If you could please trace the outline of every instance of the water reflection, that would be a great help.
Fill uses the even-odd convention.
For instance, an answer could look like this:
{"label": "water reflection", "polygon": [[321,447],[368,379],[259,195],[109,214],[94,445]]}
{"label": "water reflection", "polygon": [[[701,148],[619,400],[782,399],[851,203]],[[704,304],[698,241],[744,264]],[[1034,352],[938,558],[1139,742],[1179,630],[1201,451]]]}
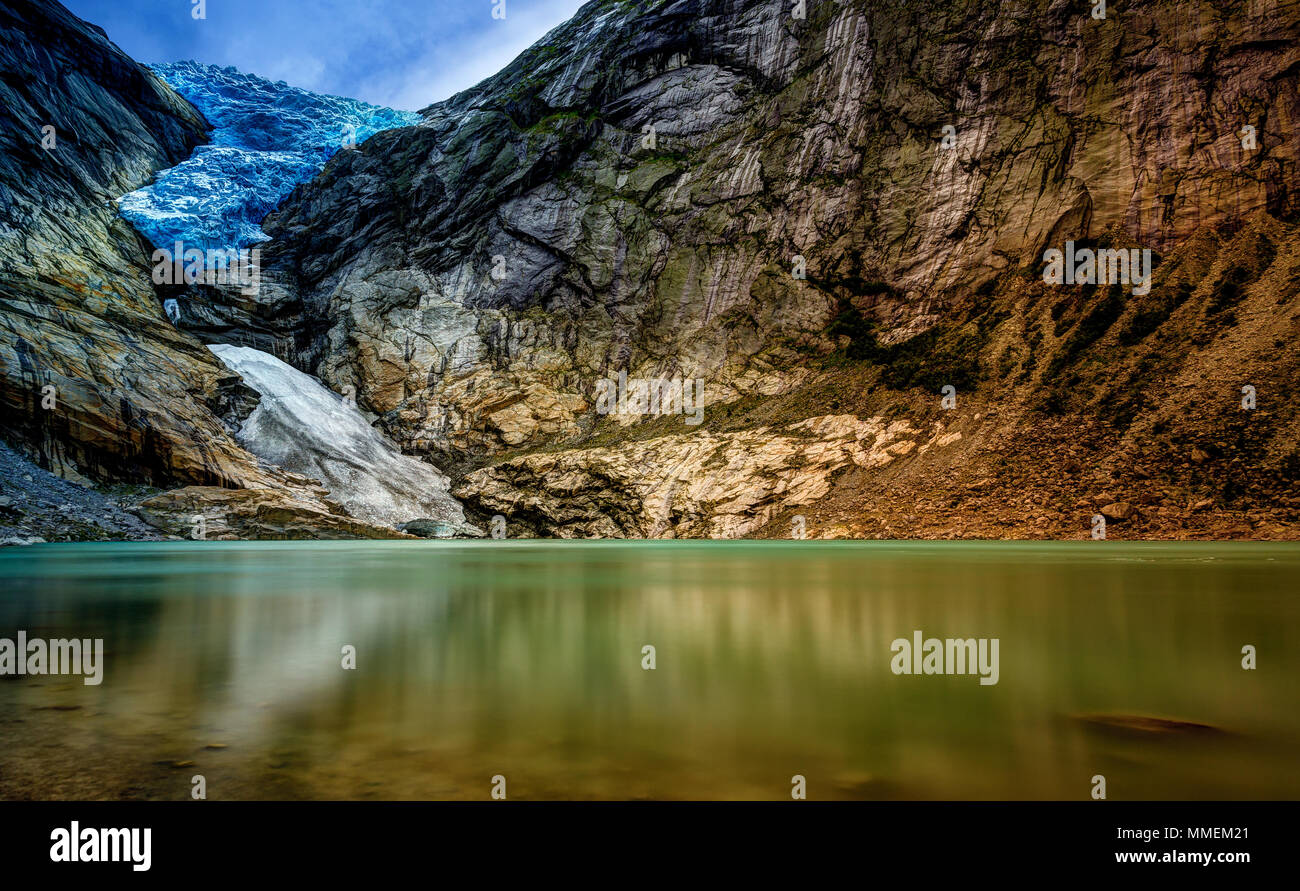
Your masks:
{"label": "water reflection", "polygon": [[[789,798],[790,776],[804,774],[812,798],[1084,798],[1094,774],[1106,774],[1111,799],[1297,796],[1296,596],[1300,549],[1288,546],[969,543],[430,543],[64,545],[0,552],[0,635],[104,637],[108,664],[100,688],[63,678],[4,678],[0,684],[0,796],[186,798],[192,774],[204,774],[211,798],[486,798],[493,774],[506,775],[511,798]],[[1000,638],[1000,683],[982,687],[975,676],[896,676],[889,671],[891,641],[920,629],[927,637]],[[1201,735],[1108,728],[1079,718],[1099,714],[1157,715],[1209,724],[1225,732]],[[1241,670],[1240,648],[1258,646],[1259,669]],[[342,646],[356,646],[358,670],[340,668]],[[641,670],[642,646],[656,647],[657,670]]]}

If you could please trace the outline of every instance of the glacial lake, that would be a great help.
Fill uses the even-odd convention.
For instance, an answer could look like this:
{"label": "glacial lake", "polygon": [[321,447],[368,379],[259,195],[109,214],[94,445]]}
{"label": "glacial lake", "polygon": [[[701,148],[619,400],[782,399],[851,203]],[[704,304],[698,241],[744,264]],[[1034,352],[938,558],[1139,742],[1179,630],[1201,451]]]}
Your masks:
{"label": "glacial lake", "polygon": [[[0,550],[0,638],[103,638],[103,683],[87,686],[79,676],[0,676],[0,799],[189,799],[194,775],[204,776],[208,799],[489,799],[498,775],[510,799],[790,799],[794,775],[805,777],[808,799],[1088,799],[1100,774],[1110,800],[1298,798],[1300,790],[1300,545],[1260,543],[506,542],[210,542],[58,544]],[[980,684],[978,674],[895,674],[893,640],[923,638],[999,640],[997,684]],[[1246,645],[1256,647],[1257,668],[1241,667]],[[344,647],[355,647],[355,670],[342,668]]]}

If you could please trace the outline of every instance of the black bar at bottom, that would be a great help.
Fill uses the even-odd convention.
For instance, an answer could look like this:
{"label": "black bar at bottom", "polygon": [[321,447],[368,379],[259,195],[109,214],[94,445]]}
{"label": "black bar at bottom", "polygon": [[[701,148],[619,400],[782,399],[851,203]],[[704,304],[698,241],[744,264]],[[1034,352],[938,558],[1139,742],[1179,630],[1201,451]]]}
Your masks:
{"label": "black bar at bottom", "polygon": [[[452,878],[466,873],[493,880],[510,875],[605,876],[608,880],[726,876],[829,878],[828,869],[864,877],[903,871],[922,882],[939,875],[1012,876],[1122,875],[1181,880],[1197,875],[1229,880],[1258,868],[1293,870],[1294,835],[1300,802],[1143,802],[889,803],[536,803],[507,801],[475,803],[193,802],[0,802],[0,835],[6,878],[34,872],[52,878],[116,877],[127,880],[283,877],[295,881],[389,874]],[[120,861],[90,862],[52,859],[68,853],[58,830],[70,837],[74,822],[85,853],[111,855],[116,840]],[[150,829],[148,870],[143,870],[143,843],[128,851],[119,833],[107,838],[98,829]]]}

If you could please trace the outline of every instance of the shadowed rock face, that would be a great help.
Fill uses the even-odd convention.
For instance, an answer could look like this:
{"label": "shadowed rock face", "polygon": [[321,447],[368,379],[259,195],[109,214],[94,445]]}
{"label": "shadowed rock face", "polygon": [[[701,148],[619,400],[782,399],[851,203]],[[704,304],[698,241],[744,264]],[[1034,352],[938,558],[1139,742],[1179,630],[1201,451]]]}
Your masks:
{"label": "shadowed rock face", "polygon": [[[630,451],[609,455],[610,425],[594,412],[594,386],[601,377],[704,378],[711,407],[759,396],[786,406],[783,422],[828,415],[831,405],[788,405],[826,390],[827,361],[860,363],[864,389],[926,392],[891,406],[929,415],[940,384],[985,388],[983,444],[1014,433],[1027,405],[1044,403],[1150,430],[1181,414],[1191,437],[1214,436],[1222,420],[1191,419],[1184,394],[1140,396],[1153,371],[1205,381],[1202,399],[1234,411],[1242,379],[1282,382],[1296,363],[1273,358],[1275,340],[1293,338],[1294,303],[1279,311],[1275,326],[1254,333],[1230,374],[1220,362],[1229,323],[1213,309],[1225,253],[1265,239],[1268,256],[1253,254],[1244,279],[1264,282],[1242,307],[1271,307],[1292,267],[1300,151],[1300,2],[1130,2],[1095,21],[1087,4],[1059,2],[809,3],[806,22],[773,0],[593,1],[493,79],[424,111],[424,125],[381,134],[331,163],[268,218],[266,307],[295,337],[301,363],[338,390],[350,385],[397,443],[466,470],[507,452],[511,461],[473,474],[455,491],[489,511],[530,504],[541,531],[669,534],[642,496],[662,494]],[[1104,288],[1048,289],[1040,281],[1043,251],[1069,240],[1152,250],[1164,265],[1149,299]],[[739,534],[762,518],[771,476],[738,481],[754,509],[693,523],[691,534]],[[1284,406],[1254,454],[1270,480],[1295,442],[1295,411]],[[578,512],[563,494],[572,471],[601,482],[592,503]],[[663,459],[695,454],[690,435],[658,440]],[[512,457],[567,442],[567,457]],[[1181,370],[1160,364],[1172,351],[1189,360]],[[791,275],[797,256],[806,259],[806,280]],[[692,501],[680,516],[716,510]],[[607,441],[580,449],[589,434]]]}
{"label": "shadowed rock face", "polygon": [[[5,0],[0,6],[0,384],[4,434],[34,449],[40,464],[57,471],[76,468],[93,478],[151,483],[270,484],[270,477],[228,434],[213,408],[235,389],[238,382],[198,341],[175,330],[165,317],[151,281],[147,253],[135,232],[118,216],[114,199],[146,182],[156,170],[181,162],[204,137],[203,117],[162,82],[115,47],[99,29],[78,20],[59,5],[41,0]],[[53,144],[42,148],[45,126],[53,127]]]}
{"label": "shadowed rock face", "polygon": [[262,461],[239,446],[233,434],[258,397],[197,340],[172,326],[151,278],[150,249],[118,214],[116,199],[148,182],[157,170],[179,164],[204,138],[206,123],[198,112],[147,69],[128,58],[98,29],[45,0],[0,1],[0,407],[0,434],[26,448],[41,466],[66,477],[186,487],[152,498],[141,512],[151,524],[173,534],[190,535],[195,516],[205,516],[215,537],[405,537],[391,528],[350,517],[316,482]]}

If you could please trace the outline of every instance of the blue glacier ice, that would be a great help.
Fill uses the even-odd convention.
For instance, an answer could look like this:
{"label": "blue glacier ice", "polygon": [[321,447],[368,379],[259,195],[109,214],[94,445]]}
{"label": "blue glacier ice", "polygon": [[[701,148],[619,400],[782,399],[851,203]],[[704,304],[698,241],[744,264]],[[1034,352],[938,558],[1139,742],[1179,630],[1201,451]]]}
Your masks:
{"label": "blue glacier ice", "polygon": [[157,74],[204,114],[213,127],[210,144],[198,147],[186,162],[157,174],[153,183],[118,199],[119,212],[156,246],[170,249],[176,240],[205,251],[245,247],[267,239],[259,224],[296,185],[312,178],[347,141],[357,143],[382,130],[412,125],[421,120],[419,114],[375,106],[356,100],[319,94],[224,67],[186,61],[150,66]]}

